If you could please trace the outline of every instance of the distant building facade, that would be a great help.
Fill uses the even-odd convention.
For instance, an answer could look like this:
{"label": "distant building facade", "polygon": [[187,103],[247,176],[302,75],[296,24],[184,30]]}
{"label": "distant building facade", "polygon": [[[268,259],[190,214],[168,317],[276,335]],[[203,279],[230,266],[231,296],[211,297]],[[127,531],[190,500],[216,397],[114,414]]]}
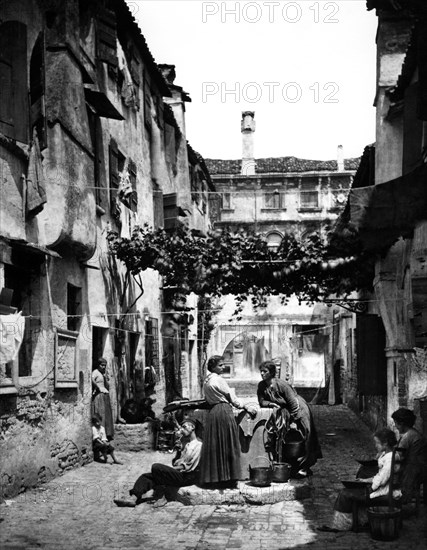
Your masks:
{"label": "distant building facade", "polygon": [[[256,159],[254,155],[254,143],[255,123],[253,111],[242,112],[241,128],[242,136],[242,160],[229,160],[207,159],[206,161],[220,199],[212,198],[211,217],[214,228],[228,228],[234,231],[242,229],[263,234],[272,250],[279,246],[284,235],[290,233],[301,238],[313,232],[326,233],[343,208],[358,164],[358,159],[344,159],[342,146],[338,147],[337,160],[329,161],[308,160],[289,157]],[[281,366],[281,376],[290,378],[298,388],[309,388],[310,394],[325,383],[332,370],[332,321],[333,309],[319,303],[312,308],[293,297],[287,305],[282,305],[277,297],[271,298],[267,309],[254,312],[249,300],[242,313],[242,319],[234,324],[229,322],[235,307],[234,299],[230,295],[222,300],[223,307],[217,318],[219,325],[213,334],[210,345],[211,353],[223,353],[229,366],[229,376],[233,378],[259,380],[258,365],[266,358],[273,359]]]}

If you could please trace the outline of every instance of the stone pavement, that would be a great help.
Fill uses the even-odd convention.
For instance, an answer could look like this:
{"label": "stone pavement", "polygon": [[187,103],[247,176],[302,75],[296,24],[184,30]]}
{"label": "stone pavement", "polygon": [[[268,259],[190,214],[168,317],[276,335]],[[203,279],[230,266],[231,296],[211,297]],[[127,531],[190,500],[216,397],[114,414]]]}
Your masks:
{"label": "stone pavement", "polygon": [[297,549],[332,550],[408,549],[419,550],[427,548],[427,508],[422,506],[419,518],[405,519],[399,539],[392,542],[373,541],[368,533],[324,533],[316,531],[316,526],[330,522],[335,494],[342,486],[339,479],[351,479],[359,466],[355,458],[372,458],[373,450],[370,432],[362,422],[344,406],[315,406],[313,411],[322,444],[324,457],[315,468],[312,496],[302,501],[289,501],[261,506],[239,505],[208,505],[186,506],[177,502],[170,502],[163,508],[154,509],[151,504],[145,503],[135,508],[117,508],[111,499],[117,494],[125,494],[139,474],[154,461],[169,462],[172,455],[160,453],[119,453],[120,458],[126,463],[121,466],[95,463],[71,472],[37,489],[26,493],[0,506],[0,550],[18,549],[85,550],[111,549],[180,550],[220,550],[224,549],[265,550]]}

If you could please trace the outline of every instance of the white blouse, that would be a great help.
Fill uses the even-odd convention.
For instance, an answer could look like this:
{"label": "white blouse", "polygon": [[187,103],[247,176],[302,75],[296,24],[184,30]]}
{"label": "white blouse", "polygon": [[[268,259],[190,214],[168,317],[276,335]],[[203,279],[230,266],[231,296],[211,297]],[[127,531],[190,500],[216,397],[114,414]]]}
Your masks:
{"label": "white blouse", "polygon": [[232,395],[231,390],[226,380],[216,373],[209,373],[206,377],[203,388],[206,401],[211,405],[222,403],[230,403],[237,408],[242,408],[242,403]]}

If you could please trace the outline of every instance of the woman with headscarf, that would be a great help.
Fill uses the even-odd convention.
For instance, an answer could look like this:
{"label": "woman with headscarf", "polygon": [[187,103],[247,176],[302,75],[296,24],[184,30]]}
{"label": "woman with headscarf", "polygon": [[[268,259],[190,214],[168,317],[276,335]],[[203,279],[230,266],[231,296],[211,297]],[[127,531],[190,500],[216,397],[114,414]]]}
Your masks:
{"label": "woman with headscarf", "polygon": [[114,427],[112,411],[109,392],[108,382],[105,375],[106,372],[107,362],[105,358],[102,357],[98,359],[98,366],[92,371],[92,384],[93,388],[92,399],[92,416],[97,415],[101,418],[102,424],[104,426],[107,438],[109,441],[113,439],[114,435]]}
{"label": "woman with headscarf", "polygon": [[206,400],[211,407],[207,417],[204,433],[204,444],[202,448],[200,463],[200,484],[205,485],[214,485],[224,487],[235,487],[241,475],[240,458],[240,447],[238,433],[238,427],[234,416],[232,407],[245,410],[252,414],[256,411],[250,406],[243,404],[233,396],[225,379],[220,376],[224,370],[223,358],[219,356],[212,356],[208,362],[207,368],[208,372],[203,387]]}
{"label": "woman with headscarf", "polygon": [[264,361],[259,368],[262,380],[258,385],[257,395],[260,406],[274,409],[270,418],[267,422],[265,428],[267,433],[266,450],[272,453],[275,460],[281,459],[283,447],[286,435],[291,427],[299,429],[304,439],[304,449],[301,455],[293,461],[291,474],[295,477],[305,477],[312,474],[310,469],[322,455],[311,411],[305,400],[299,396],[292,386],[283,380],[276,378],[276,364],[271,361]]}
{"label": "woman with headscarf", "polygon": [[416,416],[410,409],[404,408],[400,408],[391,415],[400,436],[397,445],[397,450],[401,459],[403,468],[402,479],[402,493],[403,503],[408,503],[416,495],[422,481],[423,471],[427,463],[427,442],[417,430],[413,427],[416,420]]}

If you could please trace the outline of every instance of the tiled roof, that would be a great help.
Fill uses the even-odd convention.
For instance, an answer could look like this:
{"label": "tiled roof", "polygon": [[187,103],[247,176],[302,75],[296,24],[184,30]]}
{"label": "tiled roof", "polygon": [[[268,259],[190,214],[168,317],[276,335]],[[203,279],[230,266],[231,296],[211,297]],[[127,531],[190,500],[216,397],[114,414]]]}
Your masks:
{"label": "tiled roof", "polygon": [[[292,156],[288,157],[267,158],[255,159],[256,167],[256,174],[267,173],[307,172],[312,171],[338,171],[337,161],[333,160],[327,161],[300,159]],[[228,174],[241,174],[241,160],[205,159],[206,164],[211,174],[211,175]],[[344,164],[345,170],[357,170],[360,162],[360,158],[345,159]]]}

